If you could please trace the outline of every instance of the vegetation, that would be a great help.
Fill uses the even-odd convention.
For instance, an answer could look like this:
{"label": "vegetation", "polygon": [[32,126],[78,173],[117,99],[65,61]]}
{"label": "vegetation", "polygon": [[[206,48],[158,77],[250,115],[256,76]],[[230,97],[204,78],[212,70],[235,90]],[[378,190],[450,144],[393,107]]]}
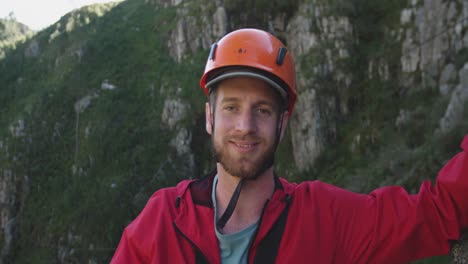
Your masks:
{"label": "vegetation", "polygon": [[[90,258],[102,264],[109,261],[124,227],[142,208],[152,192],[161,187],[171,185],[193,175],[181,175],[174,165],[164,166],[169,159],[176,159],[174,151],[168,144],[172,131],[160,124],[163,103],[166,96],[179,96],[201,106],[201,99],[193,99],[189,90],[199,77],[188,73],[201,69],[204,59],[194,54],[192,63],[177,64],[169,57],[166,45],[168,32],[173,27],[175,8],[153,10],[140,1],[128,1],[116,6],[92,6],[66,16],[55,25],[39,33],[31,40],[10,51],[1,64],[1,84],[0,102],[2,106],[1,127],[6,128],[24,122],[24,135],[12,136],[8,129],[2,129],[0,137],[18,157],[1,158],[2,168],[15,170],[19,186],[27,184],[29,191],[24,193],[22,208],[17,217],[19,238],[9,259],[16,263],[40,263],[58,259],[65,262],[80,263]],[[32,41],[37,41],[42,50],[39,56],[26,58],[22,52]],[[117,86],[114,90],[101,89],[103,82]],[[176,93],[178,87],[184,87],[182,95]],[[88,98],[90,105],[78,105]],[[164,173],[157,173],[160,167],[164,167]]]}
{"label": "vegetation", "polygon": [[12,14],[9,18],[0,19],[0,60],[5,56],[5,50],[10,49],[14,49],[17,43],[23,41],[35,33],[25,25],[19,22],[18,23]]}

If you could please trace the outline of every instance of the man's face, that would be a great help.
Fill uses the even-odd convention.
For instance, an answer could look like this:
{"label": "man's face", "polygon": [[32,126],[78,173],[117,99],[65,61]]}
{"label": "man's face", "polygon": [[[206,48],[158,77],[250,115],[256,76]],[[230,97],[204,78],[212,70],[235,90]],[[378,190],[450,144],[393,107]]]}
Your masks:
{"label": "man's face", "polygon": [[[211,116],[209,104],[206,108],[206,125],[208,133],[211,134],[215,157],[224,170],[233,176],[244,178],[256,178],[273,165],[274,155],[277,143],[276,141],[279,122],[283,122],[280,133],[282,137],[288,119],[286,114],[281,120],[277,96],[270,86],[262,80],[250,77],[235,77],[223,81],[218,85],[213,117]],[[210,123],[213,118],[214,124]]]}

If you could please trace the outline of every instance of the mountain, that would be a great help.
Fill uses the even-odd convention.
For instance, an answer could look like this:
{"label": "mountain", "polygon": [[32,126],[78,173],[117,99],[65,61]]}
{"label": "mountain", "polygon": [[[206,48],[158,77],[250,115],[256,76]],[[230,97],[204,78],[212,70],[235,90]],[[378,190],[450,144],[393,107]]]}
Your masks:
{"label": "mountain", "polygon": [[[201,177],[214,167],[204,123],[204,95],[198,85],[211,44],[231,30],[243,27],[254,27],[270,31],[282,39],[295,57],[299,95],[295,112],[277,156],[277,173],[293,181],[318,179],[359,192],[367,192],[382,185],[401,184],[410,192],[416,192],[422,179],[435,179],[437,172],[449,158],[459,151],[459,143],[468,129],[468,30],[468,24],[461,10],[468,10],[468,2],[435,0],[415,1],[324,1],[312,0],[234,1],[128,0],[123,2],[88,6],[68,14],[55,24],[5,50],[0,62],[0,210],[1,263],[108,263],[117,245],[124,227],[137,215],[153,192],[161,187],[172,186],[181,180]],[[449,257],[426,260],[420,263],[449,263]],[[1,27],[0,36],[12,36]]]}
{"label": "mountain", "polygon": [[34,33],[34,31],[30,29],[25,25],[17,21],[13,18],[4,19],[0,18],[0,58],[3,58],[5,55],[5,50],[9,48],[15,48],[16,43],[23,41],[27,38],[32,36]]}

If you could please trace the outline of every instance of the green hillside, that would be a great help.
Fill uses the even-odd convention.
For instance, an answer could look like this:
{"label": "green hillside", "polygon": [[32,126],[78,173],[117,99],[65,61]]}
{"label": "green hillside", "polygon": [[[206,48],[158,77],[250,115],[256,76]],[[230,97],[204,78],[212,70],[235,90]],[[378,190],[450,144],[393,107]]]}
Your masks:
{"label": "green hillside", "polygon": [[[182,178],[194,177],[194,175],[181,175],[176,164],[164,165],[167,160],[177,159],[168,144],[172,131],[160,125],[163,102],[168,97],[180,97],[198,106],[194,109],[202,110],[202,97],[192,97],[205,58],[198,54],[184,64],[177,64],[169,56],[166,46],[168,30],[173,26],[175,8],[155,10],[139,1],[128,1],[119,5],[91,6],[65,16],[55,25],[41,32],[28,42],[9,52],[0,65],[1,76],[0,106],[2,106],[0,139],[8,148],[1,148],[0,168],[13,171],[15,184],[20,190],[14,205],[19,211],[17,218],[18,239],[10,259],[16,263],[46,263],[57,258],[56,252],[64,252],[58,258],[69,263],[82,263],[84,259],[92,258],[101,263],[108,262],[124,227],[140,210],[152,192],[163,186],[172,185]],[[40,55],[25,57],[24,51],[34,40],[40,48]],[[21,131],[14,135],[9,128],[17,127]],[[188,126],[196,125],[190,120],[186,120]],[[104,88],[113,85],[117,88],[113,90]],[[177,87],[185,87],[182,92],[177,91]],[[156,173],[161,166],[164,172]]]}
{"label": "green hillside", "polygon": [[23,41],[35,33],[25,25],[16,21],[14,18],[10,17],[11,18],[0,18],[0,60],[5,56],[5,51],[8,49],[14,49],[17,43]]}

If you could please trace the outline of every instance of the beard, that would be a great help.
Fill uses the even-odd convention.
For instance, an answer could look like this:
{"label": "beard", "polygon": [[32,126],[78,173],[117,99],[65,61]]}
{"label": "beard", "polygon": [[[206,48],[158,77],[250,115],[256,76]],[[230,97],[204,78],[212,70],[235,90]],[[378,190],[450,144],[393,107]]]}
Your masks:
{"label": "beard", "polygon": [[214,136],[211,137],[212,145],[212,149],[215,161],[221,164],[226,172],[235,177],[238,177],[242,179],[246,179],[255,180],[274,164],[274,157],[277,145],[276,143],[269,145],[267,149],[258,157],[254,159],[254,158],[247,155],[238,157],[234,157],[229,151],[227,146],[228,138],[223,138],[222,143],[217,143],[214,138]]}

